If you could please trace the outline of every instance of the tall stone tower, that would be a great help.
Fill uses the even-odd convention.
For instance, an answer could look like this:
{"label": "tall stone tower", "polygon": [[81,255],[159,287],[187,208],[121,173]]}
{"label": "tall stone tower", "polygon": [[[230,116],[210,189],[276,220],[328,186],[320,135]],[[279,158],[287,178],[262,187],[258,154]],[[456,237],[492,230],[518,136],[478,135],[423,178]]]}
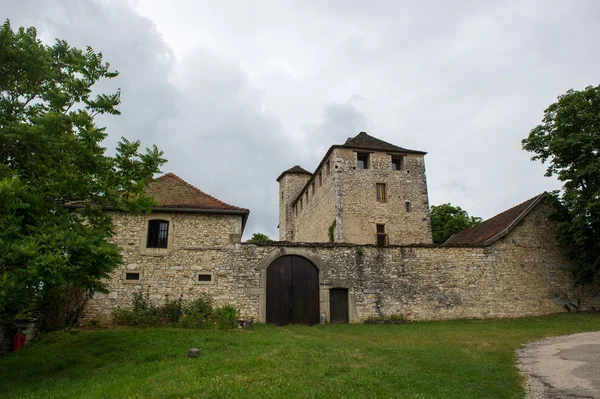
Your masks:
{"label": "tall stone tower", "polygon": [[338,242],[358,244],[397,245],[432,243],[427,186],[424,157],[426,152],[408,149],[394,145],[362,132],[340,145],[332,145],[313,174],[297,166],[286,171],[279,176],[280,188],[280,240],[299,242]]}
{"label": "tall stone tower", "polygon": [[297,165],[281,173],[277,180],[280,188],[279,193],[279,241],[295,241],[295,215],[293,211],[292,204],[306,184],[312,176],[312,174],[298,165]]}

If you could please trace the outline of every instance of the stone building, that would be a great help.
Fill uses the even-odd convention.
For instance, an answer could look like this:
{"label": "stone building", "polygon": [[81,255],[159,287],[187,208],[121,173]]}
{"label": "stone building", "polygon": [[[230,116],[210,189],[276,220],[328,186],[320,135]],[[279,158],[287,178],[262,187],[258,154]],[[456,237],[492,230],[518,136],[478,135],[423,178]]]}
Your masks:
{"label": "stone building", "polygon": [[406,149],[383,141],[362,132],[341,145],[332,145],[313,174],[298,166],[284,171],[277,179],[280,185],[279,210],[279,241],[300,242],[329,242],[363,244],[383,244],[400,245],[432,242],[424,158],[425,152]]}
{"label": "stone building", "polygon": [[[205,291],[212,296],[216,305],[233,304],[243,318],[282,325],[289,323],[315,324],[324,319],[331,322],[359,322],[367,317],[400,314],[415,320],[532,316],[565,311],[565,305],[579,303],[583,310],[600,309],[600,292],[597,287],[576,287],[565,251],[556,240],[553,226],[546,216],[550,207],[543,193],[452,237],[443,245],[432,245],[423,152],[406,150],[362,133],[343,144],[331,147],[315,172],[311,173],[297,166],[280,174],[280,241],[256,245],[240,243],[249,211],[217,200],[170,173],[157,179],[148,189],[160,204],[149,214],[133,215],[111,211],[116,229],[114,239],[123,249],[124,263],[107,282],[108,294],[95,294],[86,307],[84,322],[108,322],[113,308],[130,306],[135,292],[148,289],[152,303],[159,304],[171,298],[193,299]],[[377,227],[384,224],[385,242],[380,242]],[[329,232],[331,225],[334,240],[330,243]],[[385,184],[384,191],[379,191],[378,184]]]}

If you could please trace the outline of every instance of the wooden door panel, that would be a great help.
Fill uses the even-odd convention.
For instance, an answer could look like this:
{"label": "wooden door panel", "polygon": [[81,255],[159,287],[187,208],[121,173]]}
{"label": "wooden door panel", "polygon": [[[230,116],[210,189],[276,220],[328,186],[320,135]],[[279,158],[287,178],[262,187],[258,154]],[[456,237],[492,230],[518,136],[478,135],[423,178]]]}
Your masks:
{"label": "wooden door panel", "polygon": [[339,323],[348,323],[349,321],[348,293],[348,289],[342,288],[334,288],[330,290],[330,321],[332,324]]}
{"label": "wooden door panel", "polygon": [[319,287],[318,282],[319,280],[318,271],[315,266],[306,259],[298,256],[292,256],[292,322],[298,324],[313,325],[319,323]]}
{"label": "wooden door panel", "polygon": [[267,291],[266,322],[282,326],[291,323],[291,304],[292,262],[290,257],[287,256],[276,259],[267,269]]}

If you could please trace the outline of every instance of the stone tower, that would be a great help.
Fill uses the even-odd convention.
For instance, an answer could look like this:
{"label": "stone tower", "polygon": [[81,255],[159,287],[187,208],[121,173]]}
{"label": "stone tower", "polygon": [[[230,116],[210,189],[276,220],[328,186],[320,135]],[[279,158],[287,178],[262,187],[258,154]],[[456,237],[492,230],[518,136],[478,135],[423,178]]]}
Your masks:
{"label": "stone tower", "polygon": [[332,145],[313,174],[297,166],[283,173],[278,179],[280,183],[280,239],[298,242],[340,242],[358,244],[398,245],[432,243],[428,197],[424,158],[425,152],[399,147],[362,132],[341,145]]}
{"label": "stone tower", "polygon": [[298,196],[300,192],[305,186],[308,181],[312,177],[311,173],[297,165],[281,173],[277,180],[279,187],[279,241],[295,241],[295,215],[292,208],[292,203]]}

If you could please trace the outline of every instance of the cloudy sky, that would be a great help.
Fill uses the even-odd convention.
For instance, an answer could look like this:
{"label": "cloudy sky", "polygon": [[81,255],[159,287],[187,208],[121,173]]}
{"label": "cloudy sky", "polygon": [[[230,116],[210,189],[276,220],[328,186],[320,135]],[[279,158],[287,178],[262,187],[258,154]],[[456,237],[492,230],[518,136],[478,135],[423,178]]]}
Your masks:
{"label": "cloudy sky", "polygon": [[99,87],[102,91],[122,90],[122,115],[98,120],[110,132],[106,145],[111,149],[121,136],[141,140],[144,145],[157,144],[169,161],[164,167],[217,198],[252,210],[245,237],[260,231],[277,238],[278,201],[276,176],[296,163],[313,172],[329,145],[338,144],[362,131],[403,147],[427,151],[426,162],[430,204],[450,203],[464,207],[470,214],[488,218],[541,192],[560,187],[556,180],[543,177],[545,166],[529,161],[531,155],[521,150],[520,142],[541,119],[544,109],[566,90],[599,84],[600,58],[600,2],[596,0],[444,1],[411,1],[273,0],[269,1],[121,0],[0,0],[0,16],[10,19],[13,26],[35,26],[47,44],[60,37],[76,47],[93,46],[121,75]]}

